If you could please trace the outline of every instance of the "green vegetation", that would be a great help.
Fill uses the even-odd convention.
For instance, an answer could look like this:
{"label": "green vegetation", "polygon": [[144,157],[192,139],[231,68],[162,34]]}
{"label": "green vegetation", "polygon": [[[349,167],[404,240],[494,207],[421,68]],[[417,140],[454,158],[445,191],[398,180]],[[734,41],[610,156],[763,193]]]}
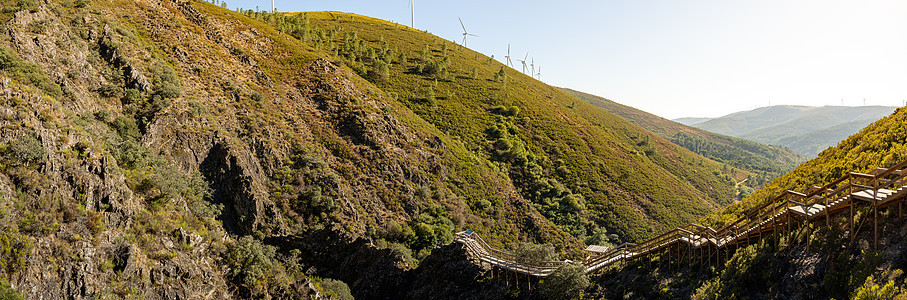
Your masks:
{"label": "green vegetation", "polygon": [[801,165],[792,171],[774,180],[755,192],[749,199],[729,206],[718,214],[707,217],[706,222],[717,226],[735,219],[748,210],[763,204],[786,190],[804,191],[815,185],[822,185],[839,178],[847,172],[859,172],[866,173],[877,167],[887,167],[907,159],[907,130],[903,125],[907,120],[907,111],[900,107],[891,116],[881,119],[841,142],[835,147],[825,150],[816,158]]}
{"label": "green vegetation", "polygon": [[[400,115],[405,122],[426,121],[436,130],[464,145],[466,152],[455,152],[456,157],[472,157],[497,170],[499,176],[512,182],[522,197],[530,201],[541,214],[575,237],[583,240],[597,232],[605,232],[632,240],[647,236],[666,228],[694,220],[733,198],[735,179],[723,172],[721,165],[701,158],[663,140],[658,140],[643,130],[593,106],[575,102],[572,97],[461,46],[388,22],[351,14],[314,12],[273,15],[254,11],[242,11],[245,15],[267,23],[330,56],[334,63],[345,66],[369,81],[392,99],[416,115]],[[461,183],[489,186],[494,184],[469,168],[450,174],[445,185],[452,192],[466,199],[473,211],[483,218],[514,213],[499,201],[476,194]],[[471,223],[471,229],[482,231],[490,241],[509,240],[480,224]],[[415,231],[415,224],[407,224]]]}
{"label": "green vegetation", "polygon": [[554,246],[550,244],[542,244],[540,245],[528,243],[522,243],[515,249],[514,254],[521,257],[530,259],[538,261],[558,261],[559,258]]}
{"label": "green vegetation", "polygon": [[787,147],[808,157],[813,157],[823,150],[835,144],[882,117],[890,114],[896,107],[870,106],[851,107],[839,106],[809,107],[805,106],[771,106],[748,111],[741,112],[691,125],[695,127],[717,133],[741,138],[766,144],[779,145]]}
{"label": "green vegetation", "polygon": [[902,300],[907,298],[907,291],[895,285],[894,280],[890,280],[882,286],[876,283],[873,276],[869,276],[861,287],[856,290],[852,299],[856,300],[897,299]]}
{"label": "green vegetation", "polygon": [[164,99],[180,97],[182,92],[182,86],[175,72],[172,67],[165,63],[161,62],[155,65],[152,71],[154,75],[152,83],[156,95]]}
{"label": "green vegetation", "polygon": [[326,294],[330,299],[343,300],[353,300],[349,286],[345,283],[339,280],[332,279],[328,278],[323,280],[321,285]]}
{"label": "green vegetation", "polygon": [[680,146],[707,158],[725,164],[722,168],[722,173],[728,174],[737,181],[744,181],[738,188],[738,199],[745,198],[752,194],[748,191],[759,187],[777,177],[791,170],[798,164],[806,160],[804,156],[781,146],[765,145],[738,138],[713,133],[674,122],[604,98],[568,89],[562,87],[562,90],[582,100],[602,108],[619,116]]}
{"label": "green vegetation", "polygon": [[46,75],[40,66],[27,62],[21,59],[16,52],[11,49],[4,46],[0,46],[0,70],[4,71],[9,77],[24,84],[32,85],[55,97],[59,97],[63,94],[61,87]]}
{"label": "green vegetation", "polygon": [[539,291],[544,298],[551,299],[575,299],[582,298],[584,291],[593,285],[585,271],[583,265],[577,262],[571,262],[560,267],[551,274],[543,279],[539,286]]}
{"label": "green vegetation", "polygon": [[245,236],[238,239],[230,250],[228,257],[229,263],[233,267],[232,274],[240,279],[246,287],[254,291],[261,291],[267,288],[269,283],[276,284],[275,277],[278,272],[277,268],[281,266],[278,262],[275,262],[276,249],[274,246],[264,245],[250,236]]}
{"label": "green vegetation", "polygon": [[17,291],[13,289],[5,279],[0,279],[0,300],[24,300],[25,298]]}
{"label": "green vegetation", "polygon": [[4,226],[0,232],[0,273],[13,274],[25,268],[26,260],[30,251],[33,246],[31,241],[25,236],[21,235],[15,227],[9,226]]}

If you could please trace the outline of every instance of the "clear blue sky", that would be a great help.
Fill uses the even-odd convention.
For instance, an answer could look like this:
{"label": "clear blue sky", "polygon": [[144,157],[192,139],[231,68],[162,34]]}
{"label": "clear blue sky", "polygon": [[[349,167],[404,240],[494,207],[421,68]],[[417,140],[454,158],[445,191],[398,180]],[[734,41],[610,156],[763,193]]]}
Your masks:
{"label": "clear blue sky", "polygon": [[[510,43],[513,57],[523,57],[527,52],[541,68],[543,82],[588,92],[668,118],[691,116],[714,117],[762,106],[784,104],[817,105],[863,105],[865,97],[867,105],[902,106],[907,97],[907,1],[718,1],[572,1],[482,1],[474,0],[440,1],[415,0],[416,16],[415,27],[449,40],[461,42],[460,16],[470,32],[479,36],[467,41],[470,48],[502,60]],[[409,0],[373,1],[362,0],[276,1],[277,11],[344,11],[375,17],[410,25]],[[270,9],[270,1],[227,1],[229,7]]]}

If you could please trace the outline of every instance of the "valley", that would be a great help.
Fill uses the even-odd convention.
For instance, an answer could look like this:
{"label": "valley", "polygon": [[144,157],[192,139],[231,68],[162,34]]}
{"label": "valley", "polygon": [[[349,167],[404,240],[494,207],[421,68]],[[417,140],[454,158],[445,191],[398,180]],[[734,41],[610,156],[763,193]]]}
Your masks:
{"label": "valley", "polygon": [[[903,108],[869,107],[863,112],[779,106],[758,115],[789,118],[756,124],[757,117],[704,120],[690,127],[592,94],[554,86],[481,53],[423,30],[359,14],[329,11],[285,12],[230,8],[222,1],[147,0],[49,1],[1,0],[0,96],[0,299],[389,299],[746,298],[851,297],[885,288],[894,295],[903,291],[903,191],[907,153],[907,113]],[[770,265],[801,285],[759,270]]]}

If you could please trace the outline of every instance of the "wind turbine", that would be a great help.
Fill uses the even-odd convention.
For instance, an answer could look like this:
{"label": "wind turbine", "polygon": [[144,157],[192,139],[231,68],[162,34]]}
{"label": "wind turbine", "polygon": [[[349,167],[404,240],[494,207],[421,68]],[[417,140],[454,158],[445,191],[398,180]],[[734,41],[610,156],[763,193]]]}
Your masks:
{"label": "wind turbine", "polygon": [[513,65],[511,60],[510,51],[510,44],[508,44],[508,46],[507,55],[505,56],[507,65],[511,67],[512,69]]}
{"label": "wind turbine", "polygon": [[541,74],[541,68],[539,67],[538,73],[535,74],[538,80],[540,80]]}
{"label": "wind turbine", "polygon": [[526,61],[528,58],[528,52],[522,61],[518,59],[518,61],[520,61],[522,65],[522,72],[525,74],[527,70],[527,66]]}
{"label": "wind turbine", "polygon": [[474,36],[478,37],[479,36],[470,33],[469,34],[465,27],[465,26],[460,18],[458,16],[458,19],[460,22],[464,32],[463,33],[463,46],[466,47],[466,44],[467,36]]}
{"label": "wind turbine", "polygon": [[411,11],[411,27],[414,28],[415,28],[414,23],[414,0],[410,0],[409,5],[410,3]]}
{"label": "wind turbine", "polygon": [[534,77],[535,71],[534,58],[533,56],[531,63],[531,68],[530,77]]}

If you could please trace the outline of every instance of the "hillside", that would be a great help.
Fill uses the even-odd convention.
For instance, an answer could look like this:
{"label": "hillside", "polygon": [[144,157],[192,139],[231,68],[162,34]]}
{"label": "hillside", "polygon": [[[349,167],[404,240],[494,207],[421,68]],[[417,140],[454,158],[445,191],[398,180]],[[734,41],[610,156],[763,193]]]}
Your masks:
{"label": "hillside", "polygon": [[[764,239],[733,249],[734,253],[721,259],[721,263],[714,267],[685,262],[675,266],[665,266],[659,257],[637,261],[622,269],[612,269],[594,278],[599,297],[614,298],[629,295],[641,298],[675,298],[716,299],[735,298],[744,295],[753,299],[801,298],[902,299],[907,295],[907,278],[902,270],[907,266],[906,232],[907,218],[902,212],[899,204],[880,209],[876,215],[868,204],[858,203],[853,210],[853,219],[845,209],[830,220],[831,227],[821,220],[808,225],[799,220],[783,235],[767,234]],[[805,191],[816,185],[827,184],[849,172],[868,173],[878,167],[890,167],[907,159],[907,109],[901,107],[892,114],[873,123],[788,173],[774,180],[755,192],[752,196],[702,220],[702,224],[718,228],[748,213],[753,208],[767,203],[786,190]],[[848,224],[851,220],[855,226],[852,233]],[[873,245],[878,231],[878,247]],[[877,216],[878,227],[873,226]]]}
{"label": "hillside", "polygon": [[[880,118],[889,115],[895,107],[871,106],[850,107],[836,106],[810,107],[804,106],[771,106],[748,111],[740,112],[688,125],[708,131],[732,136],[767,144],[784,146],[796,151],[808,157],[813,157],[823,150],[835,144]],[[691,122],[697,122],[693,119],[682,121]]]}
{"label": "hillside", "polygon": [[597,96],[569,89],[562,88],[562,90],[580,99],[620,116],[629,121],[672,142],[698,154],[711,159],[748,172],[749,179],[745,183],[751,187],[758,188],[764,183],[789,171],[806,158],[784,147],[765,145],[746,140],[713,133],[659,117],[637,109]]}
{"label": "hillside", "polygon": [[[283,30],[328,51],[336,63],[347,66],[440,130],[463,142],[473,153],[499,167],[521,192],[544,215],[575,236],[590,235],[593,230],[585,222],[599,224],[630,241],[647,236],[670,224],[702,214],[729,202],[733,197],[733,179],[722,172],[721,165],[676,146],[612,114],[587,104],[471,50],[428,34],[367,17],[337,13],[291,13],[281,22]],[[551,194],[574,195],[581,205],[574,207]],[[567,212],[577,209],[578,214],[572,216]]]}
{"label": "hillside", "polygon": [[[0,166],[0,295],[14,289],[28,298],[309,298],[318,293],[380,298],[452,297],[477,291],[474,275],[443,271],[469,263],[446,254],[454,232],[467,229],[480,231],[498,246],[510,250],[522,242],[551,243],[561,252],[573,256],[586,240],[601,243],[637,240],[707,215],[733,199],[734,171],[689,151],[620,118],[471,51],[421,31],[362,16],[340,13],[278,14],[235,12],[201,1],[158,0],[46,1],[6,1],[0,14],[5,27],[0,54]],[[468,277],[468,285],[422,279]]]}
{"label": "hillside", "polygon": [[723,222],[718,220],[728,220],[730,215],[736,215],[747,209],[764,203],[785,190],[805,190],[816,182],[828,182],[842,176],[846,172],[854,171],[866,173],[878,166],[888,166],[907,159],[907,110],[898,107],[893,114],[876,121],[832,147],[821,152],[817,157],[806,162],[790,172],[776,179],[755,192],[749,199],[729,206],[716,215],[712,215],[708,219],[717,224]]}

